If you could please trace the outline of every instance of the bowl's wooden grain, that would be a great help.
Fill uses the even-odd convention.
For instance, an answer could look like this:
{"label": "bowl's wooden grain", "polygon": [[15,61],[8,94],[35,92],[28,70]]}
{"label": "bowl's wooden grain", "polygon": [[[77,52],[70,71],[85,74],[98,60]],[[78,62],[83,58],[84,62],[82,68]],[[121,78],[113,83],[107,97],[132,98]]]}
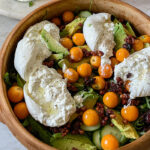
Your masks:
{"label": "bowl's wooden grain", "polygon": [[[78,9],[83,10],[89,9],[92,1],[91,9],[95,12],[107,12],[124,19],[130,21],[138,31],[142,34],[146,34],[150,35],[150,18],[137,9],[129,5],[118,0],[63,0],[57,0],[49,2],[48,4],[42,6],[31,13],[20,22],[13,30],[9,35],[3,45],[2,49],[0,53],[0,121],[4,122],[12,132],[21,142],[23,144],[29,149],[36,150],[57,150],[43,143],[30,134],[21,124],[14,114],[10,104],[7,97],[6,87],[3,80],[3,76],[7,69],[11,55],[15,50],[17,43],[22,37],[25,31],[32,25],[40,21],[51,18],[60,14],[65,10],[71,10],[73,11]],[[150,131],[143,136],[130,144],[123,146],[118,150],[142,150],[144,147],[144,150],[150,150]]]}

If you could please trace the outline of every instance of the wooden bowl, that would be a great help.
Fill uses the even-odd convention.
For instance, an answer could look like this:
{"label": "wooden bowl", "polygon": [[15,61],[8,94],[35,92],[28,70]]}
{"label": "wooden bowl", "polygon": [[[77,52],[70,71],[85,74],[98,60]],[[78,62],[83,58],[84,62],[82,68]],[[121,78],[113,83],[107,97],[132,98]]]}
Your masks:
{"label": "wooden bowl", "polygon": [[[23,36],[26,30],[32,25],[43,20],[47,19],[51,19],[52,17],[60,15],[63,11],[68,10],[73,10],[71,11],[80,10],[85,10],[90,9],[95,12],[107,12],[116,16],[122,18],[131,22],[138,31],[142,34],[146,34],[150,35],[150,18],[137,9],[129,5],[118,0],[56,0],[48,3],[35,10],[22,20],[20,21],[9,35],[3,45],[0,56],[0,112],[0,120],[5,123],[17,139],[29,149],[36,150],[57,150],[53,148],[42,142],[29,133],[21,124],[13,112],[12,108],[7,97],[7,93],[5,84],[3,78],[8,66],[10,58],[15,50],[16,46],[18,42]],[[137,140],[129,144],[118,149],[120,150],[142,150],[144,147],[144,150],[150,150],[150,131],[143,136]]]}

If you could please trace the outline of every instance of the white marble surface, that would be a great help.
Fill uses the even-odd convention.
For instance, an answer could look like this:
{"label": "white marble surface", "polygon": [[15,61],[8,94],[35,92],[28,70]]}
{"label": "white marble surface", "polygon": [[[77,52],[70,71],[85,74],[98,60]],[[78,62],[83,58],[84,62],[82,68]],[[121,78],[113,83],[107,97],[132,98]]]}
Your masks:
{"label": "white marble surface", "polygon": [[[34,1],[34,5],[31,7],[30,8],[28,2],[21,3],[23,2],[19,2],[16,0],[0,0],[0,14],[11,17],[11,18],[20,19],[21,19],[25,16],[30,12],[41,5],[46,3],[52,0],[36,0]],[[145,13],[150,14],[150,0],[121,0],[127,2],[128,2],[133,5],[137,7],[138,8],[142,9]]]}
{"label": "white marble surface", "polygon": [[27,2],[19,2],[16,0],[0,0],[0,14],[14,18],[18,19],[22,19],[25,16],[30,12],[41,5],[48,2],[48,1],[52,1],[50,0],[36,0],[31,8],[30,6],[29,8],[29,3]]}
{"label": "white marble surface", "polygon": [[[26,150],[26,148],[19,142],[18,141],[12,134],[9,130],[4,124],[0,123],[0,150]],[[8,18],[0,15],[0,49],[2,45],[2,44],[9,33],[12,29],[18,22],[18,20]],[[145,12],[150,15],[150,0],[123,0],[130,3],[137,7],[142,9]],[[2,0],[0,0],[1,3]],[[7,0],[3,0],[5,1]]]}
{"label": "white marble surface", "polygon": [[128,3],[129,3],[134,6],[138,8],[144,12],[145,13],[149,15],[150,17],[150,0],[121,0]]}
{"label": "white marble surface", "polygon": [[[0,150],[26,150],[26,148],[19,142],[18,141],[12,134],[9,130],[4,124],[0,123]],[[2,45],[2,44],[6,38],[9,33],[12,29],[18,22],[18,20],[8,18],[0,15],[0,49]]]}

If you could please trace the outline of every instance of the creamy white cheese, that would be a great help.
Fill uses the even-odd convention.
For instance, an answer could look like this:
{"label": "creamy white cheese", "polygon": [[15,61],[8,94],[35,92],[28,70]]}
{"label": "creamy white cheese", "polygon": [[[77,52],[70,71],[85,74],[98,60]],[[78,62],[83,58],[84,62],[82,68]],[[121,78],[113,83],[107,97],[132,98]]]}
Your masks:
{"label": "creamy white cheese", "polygon": [[38,68],[30,75],[28,83],[27,82],[24,88],[24,90],[25,100],[30,113],[34,118],[35,119],[41,123],[47,126],[53,127],[57,127],[61,126],[65,124],[69,121],[70,116],[76,111],[76,107],[75,102],[71,95],[67,89],[67,87],[66,80],[62,79],[61,75],[57,73],[56,69],[46,67],[42,65]]}
{"label": "creamy white cheese", "polygon": [[[115,81],[117,77],[121,77],[123,80],[124,81],[130,80],[131,81],[129,85],[130,85],[130,98],[133,99],[137,97],[139,97],[150,96],[150,47],[148,48],[146,48],[140,51],[136,52],[132,54],[126,59],[121,63],[115,66],[114,75],[114,79]],[[131,74],[129,77],[129,73]]]}
{"label": "creamy white cheese", "polygon": [[43,60],[47,58],[51,55],[51,51],[47,48],[46,44],[40,39],[42,39],[40,33],[40,32],[42,29],[43,28],[53,36],[53,38],[59,41],[59,29],[55,24],[51,23],[48,21],[43,21],[41,22],[36,24],[28,29],[24,37],[18,44],[16,49],[14,61],[14,65],[17,71],[24,80],[27,81],[31,72],[37,67],[42,64]]}
{"label": "creamy white cheese", "polygon": [[42,64],[43,60],[51,55],[51,53],[44,44],[38,41],[33,40],[29,40],[31,39],[25,37],[18,43],[17,48],[15,54],[14,64],[17,71],[24,80],[27,81],[31,72],[38,66]]}
{"label": "creamy white cheese", "polygon": [[59,29],[55,24],[45,20],[46,21],[43,21],[32,26],[28,29],[24,36],[24,37],[28,37],[30,39],[41,40],[41,36],[40,33],[43,28],[48,32],[49,32],[54,39],[58,41],[59,41],[60,38],[59,33]]}
{"label": "creamy white cheese", "polygon": [[88,17],[84,23],[83,30],[84,36],[87,44],[90,48],[93,52],[94,51],[98,50],[103,52],[104,54],[101,58],[101,65],[110,64],[111,64],[110,57],[113,56],[113,49],[115,45],[113,32],[114,28],[114,24],[111,20],[111,15],[107,13],[97,13],[99,14],[94,14]]}
{"label": "creamy white cheese", "polygon": [[20,75],[26,82],[24,89],[24,95],[27,106],[30,113],[34,119],[47,126],[53,127],[57,127],[61,126],[65,124],[69,121],[70,116],[76,111],[76,107],[75,102],[71,95],[67,89],[67,85],[66,80],[62,79],[61,75],[54,69],[43,66],[42,63],[45,59],[51,55],[51,51],[47,47],[45,43],[42,39],[40,33],[43,28],[50,33],[53,38],[58,41],[60,40],[59,32],[59,28],[54,24],[47,21],[43,21],[29,28],[26,33],[22,40],[18,43],[17,48],[15,54],[14,64],[16,69]]}

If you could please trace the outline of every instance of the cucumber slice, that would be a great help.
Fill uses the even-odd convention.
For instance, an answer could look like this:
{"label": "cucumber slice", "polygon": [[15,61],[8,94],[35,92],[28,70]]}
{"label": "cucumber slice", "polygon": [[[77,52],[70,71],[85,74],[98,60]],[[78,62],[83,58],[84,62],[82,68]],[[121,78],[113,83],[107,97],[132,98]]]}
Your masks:
{"label": "cucumber slice", "polygon": [[100,128],[100,124],[99,124],[95,126],[87,126],[83,124],[82,123],[81,128],[82,130],[87,131],[94,131]]}
{"label": "cucumber slice", "polygon": [[99,150],[103,149],[101,147],[101,132],[102,131],[98,130],[94,132],[93,135],[93,142]]}
{"label": "cucumber slice", "polygon": [[81,17],[87,18],[88,17],[92,15],[91,12],[87,11],[81,11],[78,16]]}
{"label": "cucumber slice", "polygon": [[111,127],[110,125],[107,125],[102,129],[101,134],[102,137],[108,134],[110,134],[114,136],[118,139],[119,142],[121,142],[121,138],[122,136],[120,131],[115,127]]}

